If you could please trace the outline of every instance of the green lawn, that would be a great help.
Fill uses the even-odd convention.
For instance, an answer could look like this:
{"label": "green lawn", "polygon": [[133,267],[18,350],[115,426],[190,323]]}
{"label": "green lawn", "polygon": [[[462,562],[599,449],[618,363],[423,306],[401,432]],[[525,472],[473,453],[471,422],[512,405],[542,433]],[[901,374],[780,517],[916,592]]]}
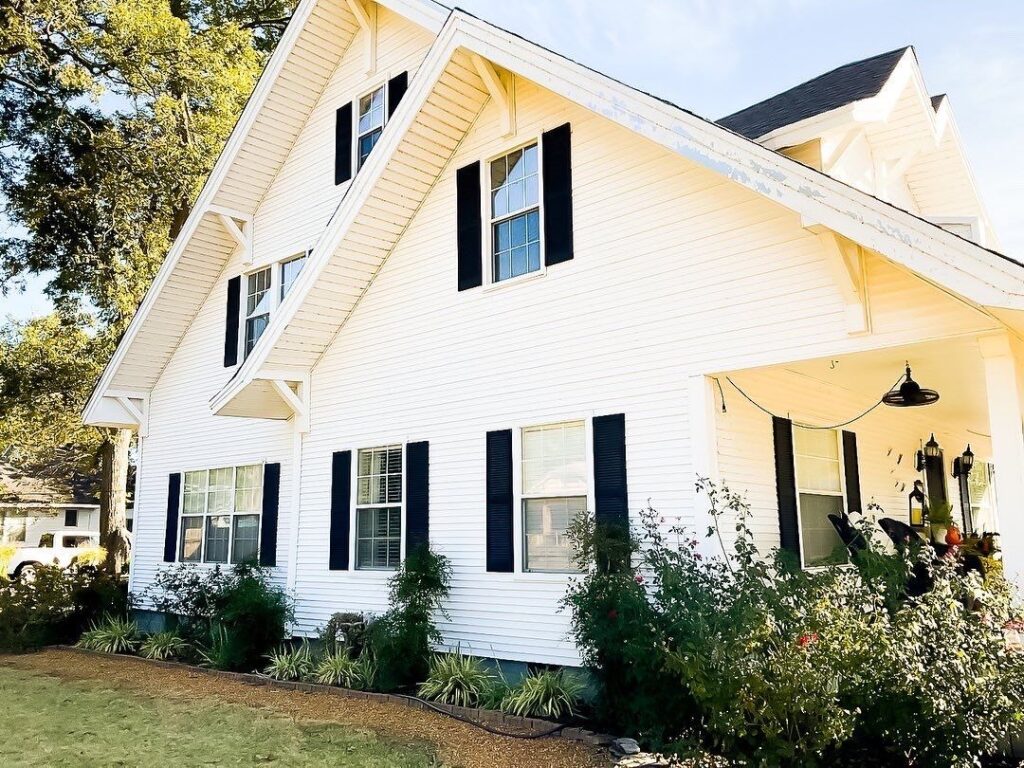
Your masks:
{"label": "green lawn", "polygon": [[417,768],[437,765],[426,749],[382,742],[375,734],[331,725],[299,722],[241,706],[201,700],[162,699],[127,694],[104,687],[101,683],[68,682],[0,666],[0,701],[3,707],[0,766],[7,768],[18,766],[170,766],[189,768],[196,766],[341,766],[356,768]]}

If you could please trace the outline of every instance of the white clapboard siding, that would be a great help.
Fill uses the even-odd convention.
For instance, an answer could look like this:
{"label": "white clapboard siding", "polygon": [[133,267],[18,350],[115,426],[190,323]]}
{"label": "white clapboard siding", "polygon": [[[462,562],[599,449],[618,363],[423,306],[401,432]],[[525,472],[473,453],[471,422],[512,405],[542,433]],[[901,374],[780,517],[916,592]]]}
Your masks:
{"label": "white clapboard siding", "polygon": [[[559,609],[566,577],[485,573],[485,433],[491,430],[625,412],[630,509],[653,505],[670,522],[693,523],[693,479],[688,402],[691,375],[736,370],[984,330],[994,321],[874,255],[866,259],[874,334],[858,337],[847,334],[843,303],[818,238],[800,226],[799,216],[521,78],[516,79],[518,136],[502,138],[497,109],[469,79],[472,69],[460,53],[412,129],[412,144],[402,147],[302,309],[297,326],[314,329],[318,309],[344,303],[349,317],[333,339],[284,335],[274,364],[311,367],[311,430],[304,439],[295,587],[297,630],[311,634],[336,611],[383,611],[387,604],[386,573],[328,571],[331,453],[401,441],[430,440],[431,543],[454,564],[454,587],[443,629],[446,643],[489,657],[575,664],[579,658],[568,636],[568,614]],[[243,269],[236,257],[223,274],[155,388],[140,488],[134,589],[141,591],[160,564],[167,473],[192,467],[265,460],[283,462],[279,573],[289,541],[292,437],[291,423],[212,417],[208,403],[230,376],[221,366],[224,281]],[[575,259],[529,281],[457,292],[455,168],[494,156],[568,120],[573,128]],[[333,104],[316,106],[323,125],[300,138],[259,212],[257,259],[288,255],[329,214],[308,201],[324,191],[326,158],[333,149]],[[769,544],[777,534],[771,442],[756,414],[745,416],[733,398],[719,438],[723,466],[751,493],[759,539]],[[366,292],[352,290],[368,274],[376,274]],[[409,188],[422,188],[426,199],[409,203]],[[874,458],[877,448],[865,437],[864,454]],[[387,222],[412,217],[397,229]]]}

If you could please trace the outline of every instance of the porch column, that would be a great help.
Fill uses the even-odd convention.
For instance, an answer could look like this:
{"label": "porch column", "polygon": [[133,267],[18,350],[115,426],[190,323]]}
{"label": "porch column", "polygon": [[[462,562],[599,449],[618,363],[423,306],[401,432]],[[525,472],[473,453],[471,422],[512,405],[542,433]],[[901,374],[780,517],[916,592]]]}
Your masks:
{"label": "porch column", "polygon": [[998,522],[1005,574],[1019,583],[1024,575],[1024,432],[1020,399],[1020,382],[1017,363],[1008,335],[979,337],[979,346],[984,362],[990,429],[995,470],[994,478],[996,491]]}
{"label": "porch column", "polygon": [[[706,375],[694,375],[689,377],[688,388],[688,415],[690,427],[690,454],[693,473],[690,479],[691,489],[698,478],[707,478],[716,483],[719,479],[716,432],[716,410],[715,381]],[[707,496],[702,493],[694,493],[693,528],[700,544],[699,549],[706,557],[724,555],[716,537],[707,539],[706,534],[713,522]]]}

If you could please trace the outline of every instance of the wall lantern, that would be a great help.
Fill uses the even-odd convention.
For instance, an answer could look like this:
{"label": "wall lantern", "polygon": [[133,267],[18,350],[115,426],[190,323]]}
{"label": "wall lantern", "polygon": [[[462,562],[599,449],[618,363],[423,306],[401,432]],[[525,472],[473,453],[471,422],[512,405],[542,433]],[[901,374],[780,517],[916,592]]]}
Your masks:
{"label": "wall lantern", "polygon": [[916,480],[912,491],[910,492],[908,500],[909,504],[909,517],[910,525],[914,527],[920,528],[924,527],[927,510],[927,504],[924,492],[924,483],[920,480]]}
{"label": "wall lantern", "polygon": [[933,404],[939,400],[939,394],[934,390],[922,388],[919,384],[912,379],[909,362],[906,367],[905,374],[902,381],[897,388],[892,389],[883,396],[882,402],[892,407],[913,407]]}
{"label": "wall lantern", "polygon": [[959,457],[954,458],[952,470],[952,476],[956,478],[969,475],[973,466],[974,456],[969,444],[963,454]]}
{"label": "wall lantern", "polygon": [[933,432],[928,442],[924,444],[923,448],[916,453],[916,470],[921,473],[926,467],[928,458],[936,458],[940,456],[940,447],[935,438]]}

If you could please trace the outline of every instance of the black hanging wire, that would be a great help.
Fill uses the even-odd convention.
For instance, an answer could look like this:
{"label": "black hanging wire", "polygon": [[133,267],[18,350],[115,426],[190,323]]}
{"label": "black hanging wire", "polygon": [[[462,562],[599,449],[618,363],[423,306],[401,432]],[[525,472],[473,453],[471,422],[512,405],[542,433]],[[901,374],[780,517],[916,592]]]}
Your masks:
{"label": "black hanging wire", "polygon": [[[795,421],[793,423],[802,428],[816,430],[828,430],[837,429],[853,423],[863,418],[882,405],[886,394],[896,388],[905,378],[906,374],[901,374],[891,388],[873,405],[858,415],[852,418],[837,424],[825,426],[810,425]],[[762,405],[757,402],[740,387],[729,376],[725,376],[726,380],[749,402],[758,409],[775,419],[779,417]]]}

